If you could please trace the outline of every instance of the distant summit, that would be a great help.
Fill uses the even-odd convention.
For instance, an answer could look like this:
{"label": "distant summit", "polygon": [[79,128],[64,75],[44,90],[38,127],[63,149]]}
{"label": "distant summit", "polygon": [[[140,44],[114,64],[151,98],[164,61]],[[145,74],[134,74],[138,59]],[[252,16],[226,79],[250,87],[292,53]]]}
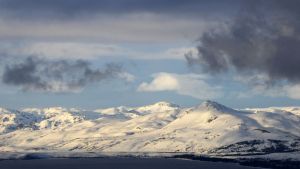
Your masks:
{"label": "distant summit", "polygon": [[214,110],[224,112],[231,112],[235,111],[235,110],[226,106],[221,104],[214,101],[208,100],[205,101],[198,106],[197,105],[197,109],[210,110]]}
{"label": "distant summit", "polygon": [[168,107],[179,107],[181,106],[168,102],[163,101],[155,103],[151,106],[155,106]]}

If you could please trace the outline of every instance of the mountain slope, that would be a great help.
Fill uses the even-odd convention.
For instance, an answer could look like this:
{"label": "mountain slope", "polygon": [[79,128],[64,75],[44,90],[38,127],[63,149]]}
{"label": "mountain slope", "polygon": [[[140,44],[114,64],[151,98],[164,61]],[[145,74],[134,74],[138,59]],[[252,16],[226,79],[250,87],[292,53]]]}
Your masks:
{"label": "mountain slope", "polygon": [[0,147],[0,151],[4,152],[25,151],[73,151],[118,152],[186,152],[190,153],[230,155],[247,154],[266,154],[278,152],[298,152],[300,149],[300,122],[299,109],[293,108],[279,108],[253,109],[238,110],[232,109],[215,102],[207,101],[197,106],[189,108],[180,108],[179,106],[165,102],[161,102],[151,105],[133,108],[123,107],[100,109],[93,111],[59,108],[35,109],[25,109],[21,111],[16,111],[4,109],[0,109],[0,125],[1,131],[0,138],[1,142]]}

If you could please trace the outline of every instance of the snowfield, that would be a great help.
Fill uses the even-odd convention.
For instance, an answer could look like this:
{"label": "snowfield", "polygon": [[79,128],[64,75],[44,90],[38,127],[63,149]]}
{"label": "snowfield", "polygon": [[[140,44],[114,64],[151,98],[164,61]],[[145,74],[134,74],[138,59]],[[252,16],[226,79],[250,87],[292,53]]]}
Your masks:
{"label": "snowfield", "polygon": [[116,153],[186,153],[201,154],[217,156],[247,156],[256,155],[272,157],[272,155],[277,158],[285,153],[290,154],[297,154],[292,157],[300,157],[300,107],[281,107],[259,108],[238,110],[232,109],[212,101],[207,101],[197,106],[189,108],[181,108],[180,106],[165,102],[161,102],[146,106],[133,108],[129,107],[120,107],[104,109],[99,109],[92,111],[73,109],[69,109],[57,107],[41,109],[30,108],[21,110],[13,110],[0,108],[0,152],[2,155],[11,153],[42,152],[67,152],[75,154],[77,152]]}

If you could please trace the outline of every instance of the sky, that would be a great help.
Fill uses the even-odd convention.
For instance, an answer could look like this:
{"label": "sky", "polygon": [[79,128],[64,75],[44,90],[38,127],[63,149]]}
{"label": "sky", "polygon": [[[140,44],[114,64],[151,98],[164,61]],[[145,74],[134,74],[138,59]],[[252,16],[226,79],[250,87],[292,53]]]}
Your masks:
{"label": "sky", "polygon": [[299,0],[282,1],[276,0],[114,0],[0,0],[0,106],[12,108],[61,106],[91,109],[124,105],[129,106],[140,106],[162,101],[170,102],[184,106],[196,105],[205,100],[213,100],[235,108],[279,106],[300,106],[300,20]]}

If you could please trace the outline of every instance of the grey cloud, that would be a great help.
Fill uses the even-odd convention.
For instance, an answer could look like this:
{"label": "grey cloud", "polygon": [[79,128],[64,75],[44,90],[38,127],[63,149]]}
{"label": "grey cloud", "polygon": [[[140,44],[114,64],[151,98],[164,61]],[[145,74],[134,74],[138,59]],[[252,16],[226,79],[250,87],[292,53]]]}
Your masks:
{"label": "grey cloud", "polygon": [[185,57],[190,65],[200,65],[204,71],[214,74],[218,74],[233,70],[242,74],[254,74],[259,73],[267,75],[270,82],[267,83],[271,84],[286,81],[294,83],[300,82],[300,39],[299,35],[300,31],[300,24],[299,20],[300,12],[299,8],[300,2],[295,0],[283,1],[276,0],[272,1],[248,1],[241,7],[241,11],[233,21],[229,23],[227,28],[220,30],[212,30],[203,34],[199,40],[198,50],[199,54],[197,57],[188,55]]}
{"label": "grey cloud", "polygon": [[5,15],[23,18],[26,17],[32,18],[45,17],[49,17],[57,19],[72,18],[80,16],[95,14],[107,14],[112,15],[116,14],[133,13],[145,12],[162,14],[183,15],[197,14],[214,13],[210,11],[216,12],[220,10],[225,10],[235,5],[241,1],[237,0],[229,0],[225,1],[211,0],[188,0],[186,1],[178,0],[113,0],[115,1],[107,0],[38,0],[0,0],[0,5],[2,12],[3,10]]}
{"label": "grey cloud", "polygon": [[8,85],[19,86],[25,91],[31,90],[35,91],[52,92],[75,92],[79,91],[88,84],[95,83],[99,82],[106,79],[118,77],[122,70],[121,66],[116,64],[111,63],[106,65],[103,69],[93,69],[90,63],[81,60],[73,61],[60,60],[52,61],[36,58],[38,57],[29,57],[20,63],[9,65],[6,66],[2,77],[2,82]]}
{"label": "grey cloud", "polygon": [[100,41],[108,43],[131,42],[137,43],[143,42],[158,43],[156,42],[180,43],[194,40],[200,31],[205,30],[219,20],[229,17],[235,12],[240,1],[238,0],[228,0],[224,1],[216,0],[122,0],[0,0],[0,40],[44,40],[75,41]]}

